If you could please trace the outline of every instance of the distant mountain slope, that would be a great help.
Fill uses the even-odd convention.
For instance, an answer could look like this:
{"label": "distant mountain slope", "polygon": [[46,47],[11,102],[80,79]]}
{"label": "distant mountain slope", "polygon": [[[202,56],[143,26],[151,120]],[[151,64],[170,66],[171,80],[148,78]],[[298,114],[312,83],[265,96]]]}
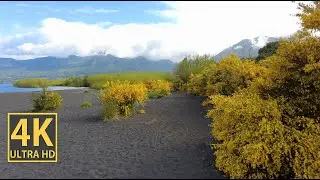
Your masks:
{"label": "distant mountain slope", "polygon": [[280,40],[280,38],[270,37],[264,36],[260,36],[262,37],[257,37],[253,39],[244,39],[230,47],[225,49],[215,56],[215,59],[220,60],[224,57],[230,55],[231,53],[235,53],[236,54],[240,57],[248,57],[255,58],[258,56],[258,52],[260,48],[261,48],[268,43]]}
{"label": "distant mountain slope", "polygon": [[45,57],[26,60],[18,60],[7,58],[0,58],[0,82],[6,82],[11,81],[16,79],[32,77],[41,77],[54,78],[65,77],[74,75],[75,76],[98,73],[114,73],[128,71],[137,71],[141,72],[143,71],[172,72],[174,67],[175,63],[169,60],[159,60],[157,61],[149,60],[143,57],[129,58],[121,58],[110,55],[98,55],[81,57],[79,56],[72,55],[65,58],[51,57]]}

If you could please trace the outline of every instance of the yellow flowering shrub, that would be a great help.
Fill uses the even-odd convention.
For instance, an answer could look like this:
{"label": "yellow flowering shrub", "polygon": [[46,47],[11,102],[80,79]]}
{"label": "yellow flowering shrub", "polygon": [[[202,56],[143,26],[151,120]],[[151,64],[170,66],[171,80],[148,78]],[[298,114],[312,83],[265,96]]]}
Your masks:
{"label": "yellow flowering shrub", "polygon": [[200,73],[195,73],[197,74],[192,73],[186,87],[187,91],[192,94],[201,96],[205,96],[207,90],[208,76],[212,74],[210,74],[215,68],[218,63],[212,63],[210,64],[209,64],[205,67],[203,69]]}
{"label": "yellow flowering shrub", "polygon": [[220,170],[225,172],[233,178],[274,178],[278,177],[278,173],[281,169],[281,162],[284,160],[282,154],[288,153],[289,149],[285,134],[285,127],[281,121],[281,113],[276,102],[271,100],[263,100],[256,94],[236,93],[232,96],[215,95],[208,98],[211,99],[205,103],[212,104],[215,108],[208,111],[208,117],[215,119],[211,124],[212,130],[212,135],[220,142],[212,146],[215,148],[216,160],[216,167]]}
{"label": "yellow flowering shrub", "polygon": [[59,93],[50,91],[46,88],[48,87],[43,87],[41,93],[34,97],[33,100],[33,111],[37,112],[46,111],[53,111],[59,108],[61,105],[63,101],[62,97]]}
{"label": "yellow flowering shrub", "polygon": [[148,90],[147,89],[143,83],[131,83],[127,81],[121,82],[120,81],[114,82],[109,81],[104,85],[100,92],[100,97],[102,104],[110,108],[104,110],[108,111],[108,109],[112,109],[113,110],[109,114],[105,112],[105,117],[108,118],[116,118],[120,115],[127,117],[131,115],[134,110],[136,104],[137,105],[144,105],[145,102],[147,98],[147,94]]}
{"label": "yellow flowering shrub", "polygon": [[231,96],[216,95],[210,96],[208,101],[206,101],[206,105],[210,104],[215,107],[209,111],[207,115],[214,120],[211,125],[212,129],[212,134],[219,142],[214,144],[216,159],[216,167],[227,174],[234,178],[290,178],[294,177],[299,178],[320,178],[320,118],[316,118],[299,117],[289,118],[285,116],[286,112],[282,108],[275,99],[264,100],[256,93],[244,90],[237,92]]}
{"label": "yellow flowering shrub", "polygon": [[307,4],[303,3],[298,3],[298,8],[303,11],[302,12],[295,14],[300,18],[303,28],[312,30],[316,30],[319,31],[320,29],[320,2],[318,1],[312,1]]}
{"label": "yellow flowering shrub", "polygon": [[212,134],[220,142],[214,145],[216,149],[216,167],[234,178],[320,178],[320,78],[320,68],[318,65],[320,62],[320,39],[304,32],[298,33],[288,40],[280,42],[279,48],[276,54],[260,62],[267,68],[265,72],[252,80],[248,87],[238,90],[232,96],[215,95],[211,96],[203,105],[212,105],[212,109],[208,112],[208,116],[214,120],[212,123]]}
{"label": "yellow flowering shrub", "polygon": [[206,80],[207,80],[203,74],[202,73],[200,74],[191,74],[189,82],[187,84],[187,91],[192,94],[195,95],[204,96],[206,92]]}
{"label": "yellow flowering shrub", "polygon": [[150,96],[155,97],[155,96],[159,98],[160,97],[167,96],[171,94],[172,88],[172,84],[167,81],[159,80],[148,80],[150,81],[145,81],[144,83],[147,88],[149,93],[149,98]]}
{"label": "yellow flowering shrub", "polygon": [[320,32],[320,1],[314,1],[308,5],[298,4],[303,13],[297,14],[300,18],[303,29],[287,40],[280,41],[279,46],[275,54],[258,63],[247,60],[241,60],[234,55],[226,57],[213,67],[205,68],[202,72],[191,75],[187,90],[192,93],[201,95],[205,94],[208,98],[202,105],[211,105],[207,116],[213,119],[211,125],[212,129],[211,133],[217,141],[212,146],[215,150],[217,168],[233,178],[266,178],[295,178],[320,179],[320,38],[313,32]]}
{"label": "yellow flowering shrub", "polygon": [[209,71],[207,69],[207,79],[206,94],[207,96],[217,94],[230,95],[239,90],[248,87],[252,80],[262,75],[266,70],[266,68],[252,60],[242,60],[234,54],[231,55],[224,58],[218,63]]}

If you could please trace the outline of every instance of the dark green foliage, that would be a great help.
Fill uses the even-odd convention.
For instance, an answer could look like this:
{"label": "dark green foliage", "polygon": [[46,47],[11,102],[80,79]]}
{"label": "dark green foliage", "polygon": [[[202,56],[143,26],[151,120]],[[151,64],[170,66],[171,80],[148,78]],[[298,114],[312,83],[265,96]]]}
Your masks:
{"label": "dark green foliage", "polygon": [[85,87],[85,78],[79,77],[72,77],[68,78],[65,82],[65,86],[78,87]]}
{"label": "dark green foliage", "polygon": [[205,55],[201,56],[197,55],[192,57],[187,57],[182,60],[176,67],[174,71],[174,75],[175,79],[173,81],[174,85],[174,89],[177,89],[183,91],[186,89],[186,85],[190,79],[191,74],[197,74],[202,72],[204,68],[210,65],[211,64],[215,63],[214,58],[208,55]]}
{"label": "dark green foliage", "polygon": [[267,58],[268,57],[269,57],[275,54],[279,46],[279,41],[275,41],[277,42],[270,42],[265,45],[265,46],[260,49],[259,48],[258,54],[259,54],[257,58],[256,57],[256,61],[259,61]]}
{"label": "dark green foliage", "polygon": [[165,95],[163,95],[160,93],[156,91],[152,91],[148,93],[148,98],[151,99],[158,99],[164,96]]}

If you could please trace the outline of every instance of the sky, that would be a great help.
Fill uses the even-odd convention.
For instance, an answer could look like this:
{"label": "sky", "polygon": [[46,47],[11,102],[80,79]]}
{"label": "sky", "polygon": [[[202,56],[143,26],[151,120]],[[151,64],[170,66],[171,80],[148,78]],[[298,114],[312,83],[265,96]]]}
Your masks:
{"label": "sky", "polygon": [[161,59],[170,59],[174,61],[180,61],[183,56],[193,54],[209,54],[213,55],[243,39],[261,36],[278,37],[291,35],[300,28],[298,18],[293,16],[297,11],[297,5],[289,1],[242,1],[238,2],[226,1],[197,1],[191,2],[175,1],[113,1],[63,1],[59,2],[49,1],[0,1],[0,56],[22,60],[35,57],[52,56],[62,57],[70,55],[88,56],[102,52],[120,57],[129,57],[144,56],[154,60]]}

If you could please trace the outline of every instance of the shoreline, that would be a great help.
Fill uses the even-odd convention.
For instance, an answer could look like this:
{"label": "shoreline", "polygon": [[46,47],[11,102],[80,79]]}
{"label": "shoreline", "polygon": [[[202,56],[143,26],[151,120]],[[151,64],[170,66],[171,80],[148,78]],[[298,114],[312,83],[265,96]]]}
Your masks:
{"label": "shoreline", "polygon": [[[9,93],[20,93],[22,92],[26,93],[39,92],[41,91],[41,88],[27,88],[17,87],[12,84],[0,84],[0,94]],[[77,90],[81,90],[92,89],[94,88],[86,87],[80,87],[62,86],[49,86],[48,89],[50,91],[62,91]]]}

